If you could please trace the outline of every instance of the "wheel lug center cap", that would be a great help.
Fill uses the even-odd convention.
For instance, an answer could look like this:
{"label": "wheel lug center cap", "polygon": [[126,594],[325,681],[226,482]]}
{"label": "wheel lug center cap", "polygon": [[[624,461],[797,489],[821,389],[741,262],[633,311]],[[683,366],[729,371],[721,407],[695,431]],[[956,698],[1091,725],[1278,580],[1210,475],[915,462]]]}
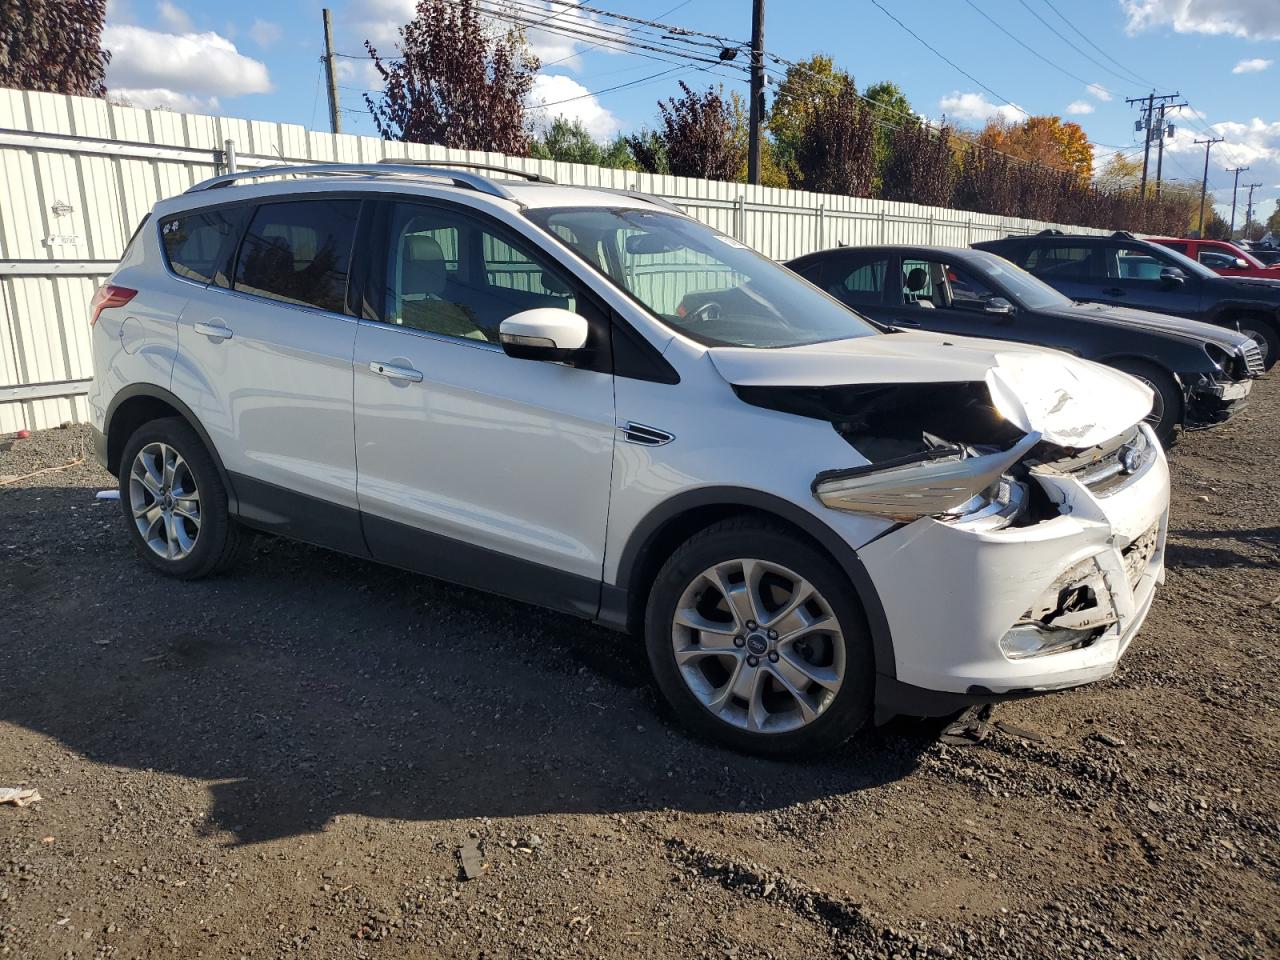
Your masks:
{"label": "wheel lug center cap", "polygon": [[762,633],[752,633],[747,636],[746,644],[748,651],[752,654],[758,656],[763,656],[768,652],[770,644],[767,637]]}

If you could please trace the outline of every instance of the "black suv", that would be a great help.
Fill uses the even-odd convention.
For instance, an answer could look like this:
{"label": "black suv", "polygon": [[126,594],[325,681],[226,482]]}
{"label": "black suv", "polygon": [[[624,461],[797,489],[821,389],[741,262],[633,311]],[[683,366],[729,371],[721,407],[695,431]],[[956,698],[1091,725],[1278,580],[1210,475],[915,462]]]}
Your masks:
{"label": "black suv", "polygon": [[1243,332],[1258,343],[1267,370],[1280,358],[1280,281],[1243,277],[1222,276],[1191,259],[1161,245],[1118,232],[1108,236],[1071,235],[1049,229],[1033,236],[1010,236],[1004,239],[973,244],[975,248],[997,253],[1045,281],[1071,299],[1138,308],[1200,320]]}
{"label": "black suv", "polygon": [[1262,365],[1257,346],[1244,335],[1191,320],[1075,302],[993,253],[965,248],[902,246],[839,247],[790,260],[789,267],[863,315],[894,328],[919,328],[940,333],[1015,341],[1053,347],[1120,369],[1145,381],[1155,393],[1150,423],[1162,442],[1168,445],[1178,427],[1197,429],[1223,422],[1242,406]]}

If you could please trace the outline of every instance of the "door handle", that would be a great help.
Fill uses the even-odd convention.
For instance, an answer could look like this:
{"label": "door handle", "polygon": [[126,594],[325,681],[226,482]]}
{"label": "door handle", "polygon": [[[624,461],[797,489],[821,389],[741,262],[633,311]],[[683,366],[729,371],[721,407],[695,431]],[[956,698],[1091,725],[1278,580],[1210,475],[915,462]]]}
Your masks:
{"label": "door handle", "polygon": [[1126,293],[1122,288],[1116,287],[1112,287],[1110,288],[1104,288],[1102,292],[1107,295],[1112,296],[1122,296]]}
{"label": "door handle", "polygon": [[402,380],[412,382],[421,382],[423,378],[423,373],[411,367],[407,367],[379,361],[370,361],[369,366],[370,371],[376,374],[392,380]]}
{"label": "door handle", "polygon": [[193,323],[193,329],[197,333],[213,339],[225,340],[233,338],[233,331],[220,320],[216,320],[208,322],[200,321]]}

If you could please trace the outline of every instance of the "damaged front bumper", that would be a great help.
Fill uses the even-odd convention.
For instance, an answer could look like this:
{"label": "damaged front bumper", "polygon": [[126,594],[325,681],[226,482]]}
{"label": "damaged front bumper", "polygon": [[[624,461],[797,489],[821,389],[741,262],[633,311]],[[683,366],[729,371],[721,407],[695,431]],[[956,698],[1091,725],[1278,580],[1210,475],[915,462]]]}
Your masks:
{"label": "damaged front bumper", "polygon": [[1185,404],[1184,427],[1189,430],[1205,429],[1226,422],[1247,407],[1253,383],[1252,379],[1246,379],[1224,382],[1204,378],[1200,383],[1194,383],[1185,390]]}
{"label": "damaged front bumper", "polygon": [[926,517],[896,528],[858,550],[877,591],[892,636],[894,659],[892,675],[882,665],[876,694],[881,714],[937,715],[966,704],[1069,688],[1109,676],[1145,618],[1163,576],[1169,482],[1165,457],[1144,425],[1152,454],[1133,472],[1106,471],[1104,463],[1070,471],[1051,464],[1032,468],[1028,482],[1038,484],[1058,513],[1037,523],[999,528]]}

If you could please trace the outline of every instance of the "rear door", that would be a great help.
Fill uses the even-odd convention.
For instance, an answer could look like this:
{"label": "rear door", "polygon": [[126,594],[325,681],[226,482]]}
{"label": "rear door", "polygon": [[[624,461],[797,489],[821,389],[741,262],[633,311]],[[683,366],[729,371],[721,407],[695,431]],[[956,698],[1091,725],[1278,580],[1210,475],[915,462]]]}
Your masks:
{"label": "rear door", "polygon": [[[1177,315],[1194,315],[1198,312],[1200,278],[1186,272],[1183,265],[1154,244],[1128,244],[1123,241],[1109,241],[1098,246],[1098,261],[1102,274],[1100,295],[1091,298],[1105,303]],[[1172,267],[1184,274],[1181,282],[1161,279],[1161,271]]]}
{"label": "rear door", "polygon": [[1045,240],[1017,248],[1019,254],[1009,259],[1073,300],[1101,301],[1105,297],[1101,291],[1105,278],[1098,255],[1098,248],[1093,244],[1072,243],[1068,240],[1057,241]]}
{"label": "rear door", "polygon": [[327,546],[363,553],[357,510],[351,368],[356,322],[345,310],[349,267],[361,206],[360,199],[326,197],[262,202],[240,208],[238,249],[225,271],[193,294],[180,320],[179,353],[173,376],[173,392],[191,408],[210,435],[230,475],[243,517],[259,526]]}
{"label": "rear door", "polygon": [[[572,277],[531,243],[503,225],[448,201],[394,200],[381,203],[371,244],[366,317],[359,325],[355,348],[355,447],[359,473],[359,497],[367,541],[375,559],[549,606],[594,615],[598,607],[615,433],[613,379],[610,372],[608,319]],[[514,359],[504,353],[497,339],[501,320],[525,309],[550,306],[572,310],[588,318],[595,363],[582,366]]]}

